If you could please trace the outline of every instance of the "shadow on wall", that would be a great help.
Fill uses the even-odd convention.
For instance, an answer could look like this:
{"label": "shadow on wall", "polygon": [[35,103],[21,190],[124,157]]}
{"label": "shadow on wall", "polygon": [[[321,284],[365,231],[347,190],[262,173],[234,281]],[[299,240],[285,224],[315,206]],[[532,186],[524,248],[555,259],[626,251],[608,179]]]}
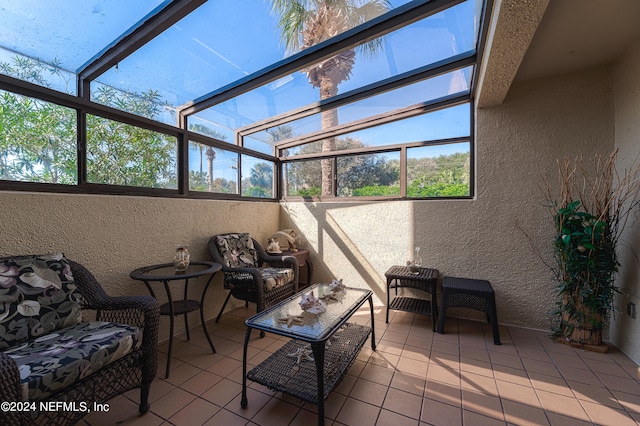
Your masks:
{"label": "shadow on wall", "polygon": [[412,211],[406,203],[325,203],[294,203],[282,204],[281,226],[293,228],[304,236],[302,247],[309,249],[314,265],[314,273],[313,282],[329,282],[334,278],[342,278],[347,286],[371,288],[378,301],[386,300],[386,282],[384,274],[389,267],[395,264],[404,264],[407,258],[413,251],[413,228]]}

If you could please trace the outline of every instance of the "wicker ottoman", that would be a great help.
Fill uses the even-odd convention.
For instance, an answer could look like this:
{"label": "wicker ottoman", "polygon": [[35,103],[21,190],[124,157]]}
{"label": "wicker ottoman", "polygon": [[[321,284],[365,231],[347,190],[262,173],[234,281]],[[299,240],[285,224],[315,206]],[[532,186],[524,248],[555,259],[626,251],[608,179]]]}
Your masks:
{"label": "wicker ottoman", "polygon": [[491,323],[494,342],[495,345],[501,345],[500,341],[494,291],[489,281],[464,278],[448,277],[444,277],[442,284],[442,299],[438,323],[438,334],[444,334],[444,327],[446,310],[451,307],[462,307],[474,309],[485,312],[487,316],[487,321]]}

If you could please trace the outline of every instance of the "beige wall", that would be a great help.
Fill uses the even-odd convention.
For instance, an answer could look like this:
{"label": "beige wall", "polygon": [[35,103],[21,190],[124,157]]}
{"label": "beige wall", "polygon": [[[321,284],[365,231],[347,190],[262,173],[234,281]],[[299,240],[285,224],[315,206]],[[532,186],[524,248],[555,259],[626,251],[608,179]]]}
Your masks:
{"label": "beige wall", "polygon": [[[621,266],[617,284],[621,289],[621,293],[617,299],[617,304],[621,310],[615,316],[610,325],[610,337],[612,342],[638,364],[640,364],[640,317],[634,320],[626,314],[626,306],[628,302],[635,303],[640,313],[640,226],[637,222],[640,218],[640,212],[636,206],[631,221],[634,225],[627,229],[620,240],[619,259]],[[615,118],[615,135],[616,147],[620,149],[619,158],[619,170],[631,167],[634,162],[638,165],[640,150],[640,83],[637,78],[640,73],[640,41],[616,62],[614,70]]]}
{"label": "beige wall", "polygon": [[282,225],[299,229],[308,240],[308,246],[314,253],[314,281],[325,281],[334,277],[343,278],[348,285],[371,286],[380,300],[386,300],[384,272],[392,265],[404,263],[414,245],[420,246],[424,261],[445,275],[474,277],[490,280],[496,292],[499,322],[549,330],[548,312],[553,306],[553,277],[538,254],[551,261],[552,218],[544,207],[544,198],[539,186],[539,170],[555,175],[556,158],[579,153],[590,155],[597,151],[607,152],[614,147],[612,81],[609,69],[598,69],[584,73],[515,84],[501,106],[479,110],[477,114],[477,200],[356,203],[284,203],[281,217]]}
{"label": "beige wall", "polygon": [[[148,294],[144,283],[129,279],[129,273],[138,267],[172,261],[176,244],[189,244],[192,260],[210,260],[206,245],[209,237],[216,233],[235,231],[249,232],[262,242],[278,228],[278,205],[274,203],[255,203],[207,200],[194,200],[139,197],[19,193],[0,192],[0,256],[63,251],[68,257],[81,263],[92,271],[110,295]],[[208,292],[205,310],[206,319],[216,315],[226,294],[222,288],[221,274],[217,274]],[[191,285],[190,296],[199,300],[205,281],[201,280]],[[161,320],[161,339],[168,338],[168,319],[164,316]],[[199,324],[199,318],[196,312],[190,315],[190,324]],[[176,332],[184,330],[181,317],[177,319]],[[158,286],[156,295],[164,295],[164,291]],[[166,296],[159,297],[162,302],[166,301]]]}

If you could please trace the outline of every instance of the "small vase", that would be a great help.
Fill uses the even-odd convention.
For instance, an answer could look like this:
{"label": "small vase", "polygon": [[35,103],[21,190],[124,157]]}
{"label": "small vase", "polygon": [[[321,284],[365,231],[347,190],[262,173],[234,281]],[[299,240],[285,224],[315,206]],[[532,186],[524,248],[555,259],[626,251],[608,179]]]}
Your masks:
{"label": "small vase", "polygon": [[407,262],[408,267],[410,272],[414,274],[418,274],[419,273],[422,266],[422,260],[419,254],[420,248],[421,247],[415,247],[415,254],[413,260]]}
{"label": "small vase", "polygon": [[188,245],[177,245],[176,248],[176,253],[174,259],[174,265],[177,272],[183,272],[187,270],[190,263],[190,254],[188,250]]}

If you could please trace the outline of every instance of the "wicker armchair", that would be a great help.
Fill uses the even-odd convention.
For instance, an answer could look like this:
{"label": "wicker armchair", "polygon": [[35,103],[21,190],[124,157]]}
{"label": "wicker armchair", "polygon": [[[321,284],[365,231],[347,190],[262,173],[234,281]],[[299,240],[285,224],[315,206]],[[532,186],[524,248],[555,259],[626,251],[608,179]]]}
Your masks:
{"label": "wicker armchair", "polygon": [[[139,410],[142,415],[148,411],[150,386],[157,372],[159,309],[157,301],[149,296],[110,297],[104,291],[93,275],[84,267],[59,255],[57,261],[59,277],[63,279],[62,290],[57,286],[50,286],[37,296],[39,302],[27,301],[32,290],[26,286],[16,293],[14,289],[32,280],[35,275],[52,281],[41,281],[32,287],[43,291],[47,282],[58,280],[52,271],[39,266],[51,264],[51,258],[40,256],[27,256],[0,258],[0,288],[5,294],[18,294],[15,305],[36,305],[42,315],[23,318],[2,329],[0,356],[0,401],[29,402],[29,411],[0,411],[0,425],[65,425],[74,424],[88,413],[95,403],[105,403],[113,397],[135,388],[141,388]],[[103,350],[102,341],[108,333],[117,348],[107,355],[101,352],[80,360],[75,356],[89,346]],[[37,336],[24,336],[24,331],[17,334],[9,328],[20,321],[38,324]],[[67,317],[54,331],[48,331],[51,317],[57,314],[53,309],[75,316],[77,311],[79,323]],[[32,378],[44,369],[40,366],[34,367],[29,362],[59,364],[46,378]],[[71,289],[69,299],[60,304],[47,305],[48,301],[43,299],[52,294],[51,299],[56,299],[65,289]],[[71,405],[59,406],[54,410],[41,411],[42,403],[65,402]],[[19,310],[24,314],[25,308],[14,310],[5,303],[3,312],[0,305],[0,314],[18,316]],[[96,321],[84,321],[82,313],[88,310],[95,312]],[[41,388],[32,388],[33,381],[40,382]],[[123,337],[128,330],[133,335]]]}
{"label": "wicker armchair", "polygon": [[216,319],[218,323],[231,296],[245,301],[247,306],[250,301],[257,304],[257,313],[298,292],[298,264],[296,258],[291,256],[273,256],[268,254],[257,241],[245,233],[216,234],[209,241],[208,246],[210,254],[214,261],[221,264],[224,275],[224,287],[230,290]]}

